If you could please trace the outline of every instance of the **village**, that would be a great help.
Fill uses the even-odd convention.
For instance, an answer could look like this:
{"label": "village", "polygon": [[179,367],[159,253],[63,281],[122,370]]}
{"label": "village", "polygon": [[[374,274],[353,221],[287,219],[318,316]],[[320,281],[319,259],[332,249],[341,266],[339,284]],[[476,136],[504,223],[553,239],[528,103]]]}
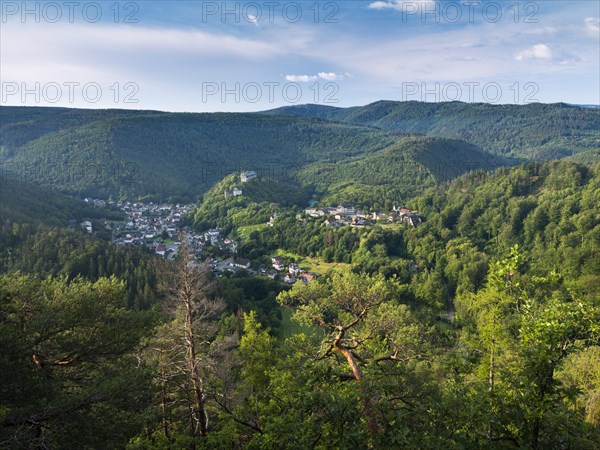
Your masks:
{"label": "village", "polygon": [[[107,201],[99,199],[86,198],[85,201],[99,208],[103,208],[109,205],[115,206],[125,214],[125,219],[121,222],[103,223],[112,233],[112,241],[115,245],[126,246],[144,246],[159,256],[172,261],[179,255],[182,244],[180,240],[183,235],[189,253],[193,258],[192,264],[198,267],[204,263],[210,264],[217,275],[221,276],[227,271],[235,272],[242,269],[251,274],[263,276],[289,284],[293,284],[299,281],[308,283],[316,279],[316,275],[304,270],[295,262],[287,262],[279,255],[271,257],[271,267],[261,266],[254,269],[250,260],[238,257],[237,252],[238,243],[223,234],[223,230],[215,228],[200,233],[189,226],[197,204],[172,204],[136,201]],[[302,222],[310,218],[323,219],[321,226],[335,228],[346,226],[361,228],[378,225],[382,223],[402,223],[416,228],[421,222],[418,212],[396,206],[389,213],[358,211],[353,205],[340,205],[336,207],[315,207],[312,201],[311,206],[295,217]],[[256,177],[254,172],[242,172],[242,182],[246,182]],[[79,225],[89,233],[93,232],[92,222],[84,221]],[[230,192],[225,192],[226,197],[242,195],[242,191],[236,188]],[[274,213],[266,225],[272,227],[277,219],[278,214]]]}
{"label": "village", "polygon": [[[236,257],[237,243],[222,235],[222,230],[217,228],[202,232],[197,232],[183,223],[186,216],[190,216],[196,208],[196,204],[163,204],[140,202],[120,201],[113,204],[125,213],[124,222],[105,223],[112,231],[112,242],[116,245],[144,246],[153,251],[159,256],[171,260],[177,257],[181,248],[180,236],[184,236],[188,250],[193,258],[192,264],[198,267],[203,263],[210,263],[214,272],[221,275],[226,271],[234,272],[243,269],[254,275],[260,275],[289,284],[294,284],[298,279],[308,283],[316,278],[315,274],[305,273],[294,262],[286,266],[280,257],[273,257],[271,269],[262,266],[257,270],[251,269],[251,261]],[[86,198],[85,201],[99,208],[102,208],[114,203],[99,199]],[[93,230],[92,221],[84,221],[79,225],[90,234]],[[218,253],[221,258],[206,255]],[[211,251],[206,251],[209,246]]]}
{"label": "village", "polygon": [[[319,208],[311,207],[304,210],[305,215],[314,218],[325,218],[322,226],[335,228],[343,226],[359,227],[360,228],[373,225],[373,222],[404,223],[413,227],[417,227],[422,223],[418,212],[397,206],[394,206],[392,211],[388,212],[374,212],[370,213],[360,210],[356,210],[354,206],[341,205],[336,207],[329,207]],[[303,219],[300,215],[298,218]]]}

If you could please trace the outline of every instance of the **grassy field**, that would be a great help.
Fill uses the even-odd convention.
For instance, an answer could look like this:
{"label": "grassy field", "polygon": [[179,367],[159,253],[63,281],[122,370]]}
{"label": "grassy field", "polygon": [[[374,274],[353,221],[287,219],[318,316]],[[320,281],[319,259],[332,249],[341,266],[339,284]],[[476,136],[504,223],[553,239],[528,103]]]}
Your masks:
{"label": "grassy field", "polygon": [[306,271],[314,273],[321,276],[331,270],[347,271],[350,270],[350,264],[333,262],[328,263],[319,258],[303,257],[297,254],[280,249],[276,253],[284,258],[288,258],[296,260],[301,268]]}

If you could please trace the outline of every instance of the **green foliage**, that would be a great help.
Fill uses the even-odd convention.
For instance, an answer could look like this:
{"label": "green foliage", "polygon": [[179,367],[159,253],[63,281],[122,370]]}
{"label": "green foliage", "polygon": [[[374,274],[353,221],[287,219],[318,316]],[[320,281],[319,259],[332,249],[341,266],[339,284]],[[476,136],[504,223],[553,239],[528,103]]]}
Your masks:
{"label": "green foliage", "polygon": [[43,188],[34,184],[22,182],[9,177],[0,178],[0,216],[2,220],[33,225],[42,224],[65,227],[72,219],[76,221],[77,225],[84,220],[91,220],[95,229],[99,228],[102,219],[113,220],[119,220],[123,218],[123,214],[117,210],[105,208],[97,208],[82,201],[59,193],[47,188]]}
{"label": "green foliage", "polygon": [[495,154],[538,159],[556,159],[584,153],[587,161],[597,161],[599,145],[598,136],[600,129],[600,111],[596,108],[583,108],[562,103],[554,104],[531,103],[524,105],[499,105],[452,102],[429,103],[412,101],[402,102],[381,101],[361,107],[340,108],[308,108],[312,105],[294,106],[268,111],[272,114],[286,114],[340,121],[360,125],[367,125],[389,130],[418,133],[467,141]]}
{"label": "green foliage", "polygon": [[577,288],[582,296],[589,296],[599,292],[589,282],[597,279],[600,259],[598,254],[600,223],[592,205],[600,203],[600,179],[597,165],[589,169],[569,162],[553,162],[544,164],[532,163],[511,169],[499,169],[492,174],[475,173],[463,176],[451,183],[431,190],[412,202],[427,220],[418,229],[407,229],[404,239],[407,243],[407,253],[413,256],[419,264],[443,272],[449,282],[450,292],[474,291],[481,285],[489,256],[499,258],[517,243],[529,262],[532,273],[543,274],[554,271],[559,272],[573,289]]}
{"label": "green foliage", "polygon": [[[298,283],[289,289],[276,282],[242,272],[223,278],[202,277],[184,258],[156,269],[143,249],[117,248],[79,230],[54,229],[72,218],[101,218],[86,206],[66,196],[10,179],[2,182],[0,271],[11,273],[0,276],[0,446],[20,448],[250,448],[400,448],[413,449],[594,448],[599,440],[600,244],[600,167],[567,161],[529,164],[488,173],[477,170],[450,181],[462,172],[506,164],[461,141],[413,136],[319,120],[250,114],[210,115],[2,107],[1,157],[20,174],[41,172],[43,182],[79,194],[188,198],[205,194],[195,218],[195,227],[247,227],[237,254],[266,264],[277,251],[289,259],[344,263],[350,270],[325,274],[308,284]],[[504,106],[381,102],[364,108],[344,109],[304,106],[299,113],[391,128],[409,129],[468,140],[502,155],[563,155],[562,145],[587,158],[594,151],[595,114],[563,105]],[[315,194],[325,203],[347,202],[373,209],[387,209],[396,201],[419,212],[425,222],[417,228],[395,225],[332,229],[322,226],[322,219],[296,218],[296,210]],[[168,273],[178,263],[181,276],[165,283],[169,296],[157,289],[157,273]],[[283,331],[282,310],[304,325]],[[237,172],[258,170],[259,179],[241,184]],[[149,308],[157,303],[167,312],[158,323]],[[242,188],[243,196],[225,198],[223,190]],[[272,227],[261,227],[274,212],[280,212]],[[201,418],[209,418],[206,432],[197,432]],[[122,169],[137,168],[133,179]],[[265,175],[285,166],[285,174]]]}
{"label": "green foliage", "polygon": [[236,275],[229,278],[220,278],[217,282],[217,287],[218,293],[225,301],[227,306],[227,310],[232,313],[238,313],[238,311],[253,312],[254,316],[263,324],[268,326],[276,332],[279,328],[281,317],[281,312],[277,305],[275,298],[284,289],[281,284],[267,278],[262,277],[238,276]]}
{"label": "green foliage", "polygon": [[[205,194],[195,213],[195,227],[201,229],[205,229],[216,226],[223,227],[242,227],[266,223],[273,214],[283,207],[288,207],[299,204],[306,204],[309,197],[307,189],[302,190],[294,184],[279,182],[270,179],[258,178],[246,183],[241,183],[239,174],[231,174],[216,184]],[[242,190],[242,195],[234,197],[230,193],[225,196],[225,191],[231,191],[235,188]]]}
{"label": "green foliage", "polygon": [[[478,341],[466,341],[478,344],[486,355],[481,361],[488,383],[488,439],[510,440],[536,448],[555,448],[556,441],[567,440],[573,431],[562,427],[556,420],[567,415],[574,404],[573,391],[569,392],[559,382],[557,374],[567,357],[597,342],[600,335],[600,305],[597,300],[590,301],[573,296],[555,272],[543,277],[525,274],[520,253],[515,245],[509,258],[495,263],[492,267],[485,288],[459,301],[466,325],[472,324]],[[581,405],[576,411],[577,419],[568,425],[580,427],[579,439],[571,444],[577,448],[586,448],[591,442],[593,431],[582,422],[586,411]]]}
{"label": "green foliage", "polygon": [[0,438],[4,445],[27,448],[38,447],[78,448],[85,447],[118,447],[124,445],[140,425],[139,418],[133,412],[149,399],[147,386],[149,373],[144,366],[139,366],[132,353],[140,340],[151,328],[153,318],[149,313],[126,310],[125,285],[114,278],[103,278],[94,283],[78,278],[70,281],[66,278],[48,279],[43,282],[27,276],[17,274],[0,276],[1,330],[2,349],[0,394],[2,399],[1,420],[3,425]]}
{"label": "green foliage", "polygon": [[151,263],[151,253],[143,248],[129,247],[117,247],[105,241],[91,237],[80,230],[69,230],[41,225],[34,227],[28,224],[11,223],[7,221],[0,224],[0,238],[3,244],[0,248],[0,270],[7,272],[19,271],[43,278],[50,276],[67,276],[71,278],[81,276],[94,281],[102,277],[115,275],[126,282],[127,302],[129,307],[146,309],[155,304],[157,298],[155,269]]}
{"label": "green foliage", "polygon": [[[318,184],[322,190],[333,184],[345,182],[354,186],[344,196],[345,200],[366,204],[368,200],[383,194],[387,199],[397,199],[398,195],[423,190],[427,178],[445,179],[453,174],[475,169],[495,167],[507,162],[484,154],[473,146],[458,141],[432,140],[417,136],[403,142],[401,134],[365,127],[305,118],[251,114],[175,114],[141,111],[137,112],[113,110],[104,114],[75,110],[37,109],[2,107],[2,140],[4,170],[69,193],[99,197],[140,197],[177,201],[196,198],[226,176],[244,170],[254,170],[265,179],[278,182],[264,201],[273,202],[273,197],[286,198],[292,191],[287,185],[299,185],[308,189]],[[365,176],[365,172],[376,166],[382,171],[374,180]],[[335,169],[330,178],[318,168]],[[408,189],[397,189],[399,183]],[[392,163],[394,168],[381,166]],[[359,172],[360,179],[353,178]]]}

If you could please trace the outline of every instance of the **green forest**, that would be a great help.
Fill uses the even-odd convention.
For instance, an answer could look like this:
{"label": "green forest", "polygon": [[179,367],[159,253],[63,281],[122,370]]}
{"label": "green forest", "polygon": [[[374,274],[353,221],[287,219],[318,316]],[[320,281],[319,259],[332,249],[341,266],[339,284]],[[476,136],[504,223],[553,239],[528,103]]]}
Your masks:
{"label": "green forest", "polygon": [[[534,162],[487,171],[477,167],[454,179],[461,171],[452,172],[414,193],[403,191],[405,206],[418,211],[424,222],[416,228],[400,224],[355,228],[328,229],[315,219],[297,220],[298,205],[315,195],[326,201],[336,201],[336,188],[313,185],[312,190],[259,177],[241,185],[236,175],[229,175],[203,195],[193,225],[201,229],[219,225],[230,230],[268,220],[272,212],[280,212],[272,227],[261,227],[242,236],[238,254],[262,265],[278,252],[300,262],[304,258],[340,265],[307,284],[300,282],[290,286],[242,270],[219,278],[207,267],[195,269],[185,248],[174,262],[166,261],[141,248],[115,247],[105,237],[66,227],[68,219],[88,216],[87,205],[68,196],[17,181],[2,182],[3,210],[0,232],[0,448],[255,449],[392,449],[593,449],[600,441],[600,165],[568,161]],[[346,174],[358,184],[364,182],[352,157],[331,168],[332,178]],[[398,157],[393,148],[365,157],[373,163],[362,170],[387,172],[376,162]],[[246,193],[240,197],[225,198],[223,191],[238,186]],[[375,192],[367,201],[385,206],[385,199]],[[419,141],[428,148],[440,140]]]}
{"label": "green forest", "polygon": [[416,133],[461,140],[474,144],[494,154],[538,160],[548,160],[574,156],[580,153],[594,154],[594,160],[598,160],[600,121],[600,110],[596,108],[584,108],[563,103],[549,104],[531,103],[524,105],[448,102],[431,103],[412,101],[399,102],[393,101],[379,101],[365,106],[346,108],[337,108],[320,105],[289,106],[266,112],[270,114],[282,114],[326,119],[359,125],[366,125],[388,130]]}
{"label": "green forest", "polygon": [[197,200],[224,177],[242,170],[254,170],[273,181],[296,184],[335,200],[366,204],[371,199],[384,197],[394,200],[416,195],[439,181],[450,179],[468,171],[514,165],[524,161],[569,158],[576,162],[590,164],[598,160],[600,123],[598,109],[559,104],[497,105],[460,103],[387,102],[381,101],[363,107],[337,108],[315,105],[292,106],[262,113],[230,113],[202,114],[123,110],[84,110],[61,108],[0,107],[0,156],[1,172],[72,195],[181,201]]}

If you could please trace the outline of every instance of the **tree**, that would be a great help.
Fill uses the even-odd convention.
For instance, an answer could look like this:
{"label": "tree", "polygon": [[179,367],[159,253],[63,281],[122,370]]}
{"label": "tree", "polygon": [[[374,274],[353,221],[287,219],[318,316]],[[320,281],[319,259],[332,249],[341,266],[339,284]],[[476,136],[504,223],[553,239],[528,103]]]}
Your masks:
{"label": "tree", "polygon": [[414,357],[416,353],[411,350],[415,348],[410,342],[414,343],[420,341],[413,336],[420,334],[420,330],[412,327],[410,313],[407,307],[397,303],[401,291],[398,283],[393,279],[387,280],[380,274],[374,276],[347,273],[335,274],[329,279],[314,282],[304,286],[300,283],[296,284],[291,291],[281,293],[277,300],[284,305],[297,307],[294,317],[304,324],[321,327],[325,333],[317,359],[333,358],[337,354],[341,355],[352,375],[341,373],[340,379],[353,379],[360,387],[360,397],[370,438],[370,445],[374,445],[384,427],[379,420],[375,405],[376,399],[369,383],[365,381],[364,368],[378,369],[380,363],[389,362],[398,363]]}
{"label": "tree", "polygon": [[214,286],[211,281],[211,271],[208,265],[197,267],[188,251],[183,235],[181,239],[180,258],[174,262],[163,261],[162,271],[164,278],[161,287],[164,293],[167,319],[151,342],[147,351],[149,359],[153,360],[157,370],[156,382],[159,386],[160,396],[159,406],[162,432],[168,443],[179,440],[186,434],[189,438],[186,445],[193,448],[207,436],[209,425],[209,414],[207,404],[207,382],[211,368],[210,348],[218,332],[217,319],[225,306],[222,300],[213,296]]}
{"label": "tree", "polygon": [[148,398],[149,373],[145,365],[139,365],[132,354],[140,340],[152,327],[153,318],[152,313],[126,310],[125,284],[115,278],[102,278],[93,283],[82,279],[50,278],[43,281],[26,276],[17,274],[0,276],[0,342],[2,346],[0,361],[0,396],[3,407],[0,412],[0,446],[38,448],[122,447],[135,433],[140,419],[134,414]]}
{"label": "tree", "polygon": [[[478,341],[482,344],[488,360],[488,392],[490,409],[488,415],[487,438],[489,442],[503,440],[518,442],[525,439],[531,449],[544,448],[557,440],[561,429],[557,418],[551,421],[549,417],[560,417],[572,426],[578,422],[573,420],[569,421],[563,400],[569,396],[557,380],[557,373],[568,356],[598,342],[600,335],[600,306],[597,301],[579,298],[563,286],[561,278],[557,273],[535,276],[523,274],[522,256],[518,248],[514,246],[509,257],[493,264],[484,289],[461,300],[460,307],[473,320]],[[582,424],[579,433],[585,435],[585,428]]]}

